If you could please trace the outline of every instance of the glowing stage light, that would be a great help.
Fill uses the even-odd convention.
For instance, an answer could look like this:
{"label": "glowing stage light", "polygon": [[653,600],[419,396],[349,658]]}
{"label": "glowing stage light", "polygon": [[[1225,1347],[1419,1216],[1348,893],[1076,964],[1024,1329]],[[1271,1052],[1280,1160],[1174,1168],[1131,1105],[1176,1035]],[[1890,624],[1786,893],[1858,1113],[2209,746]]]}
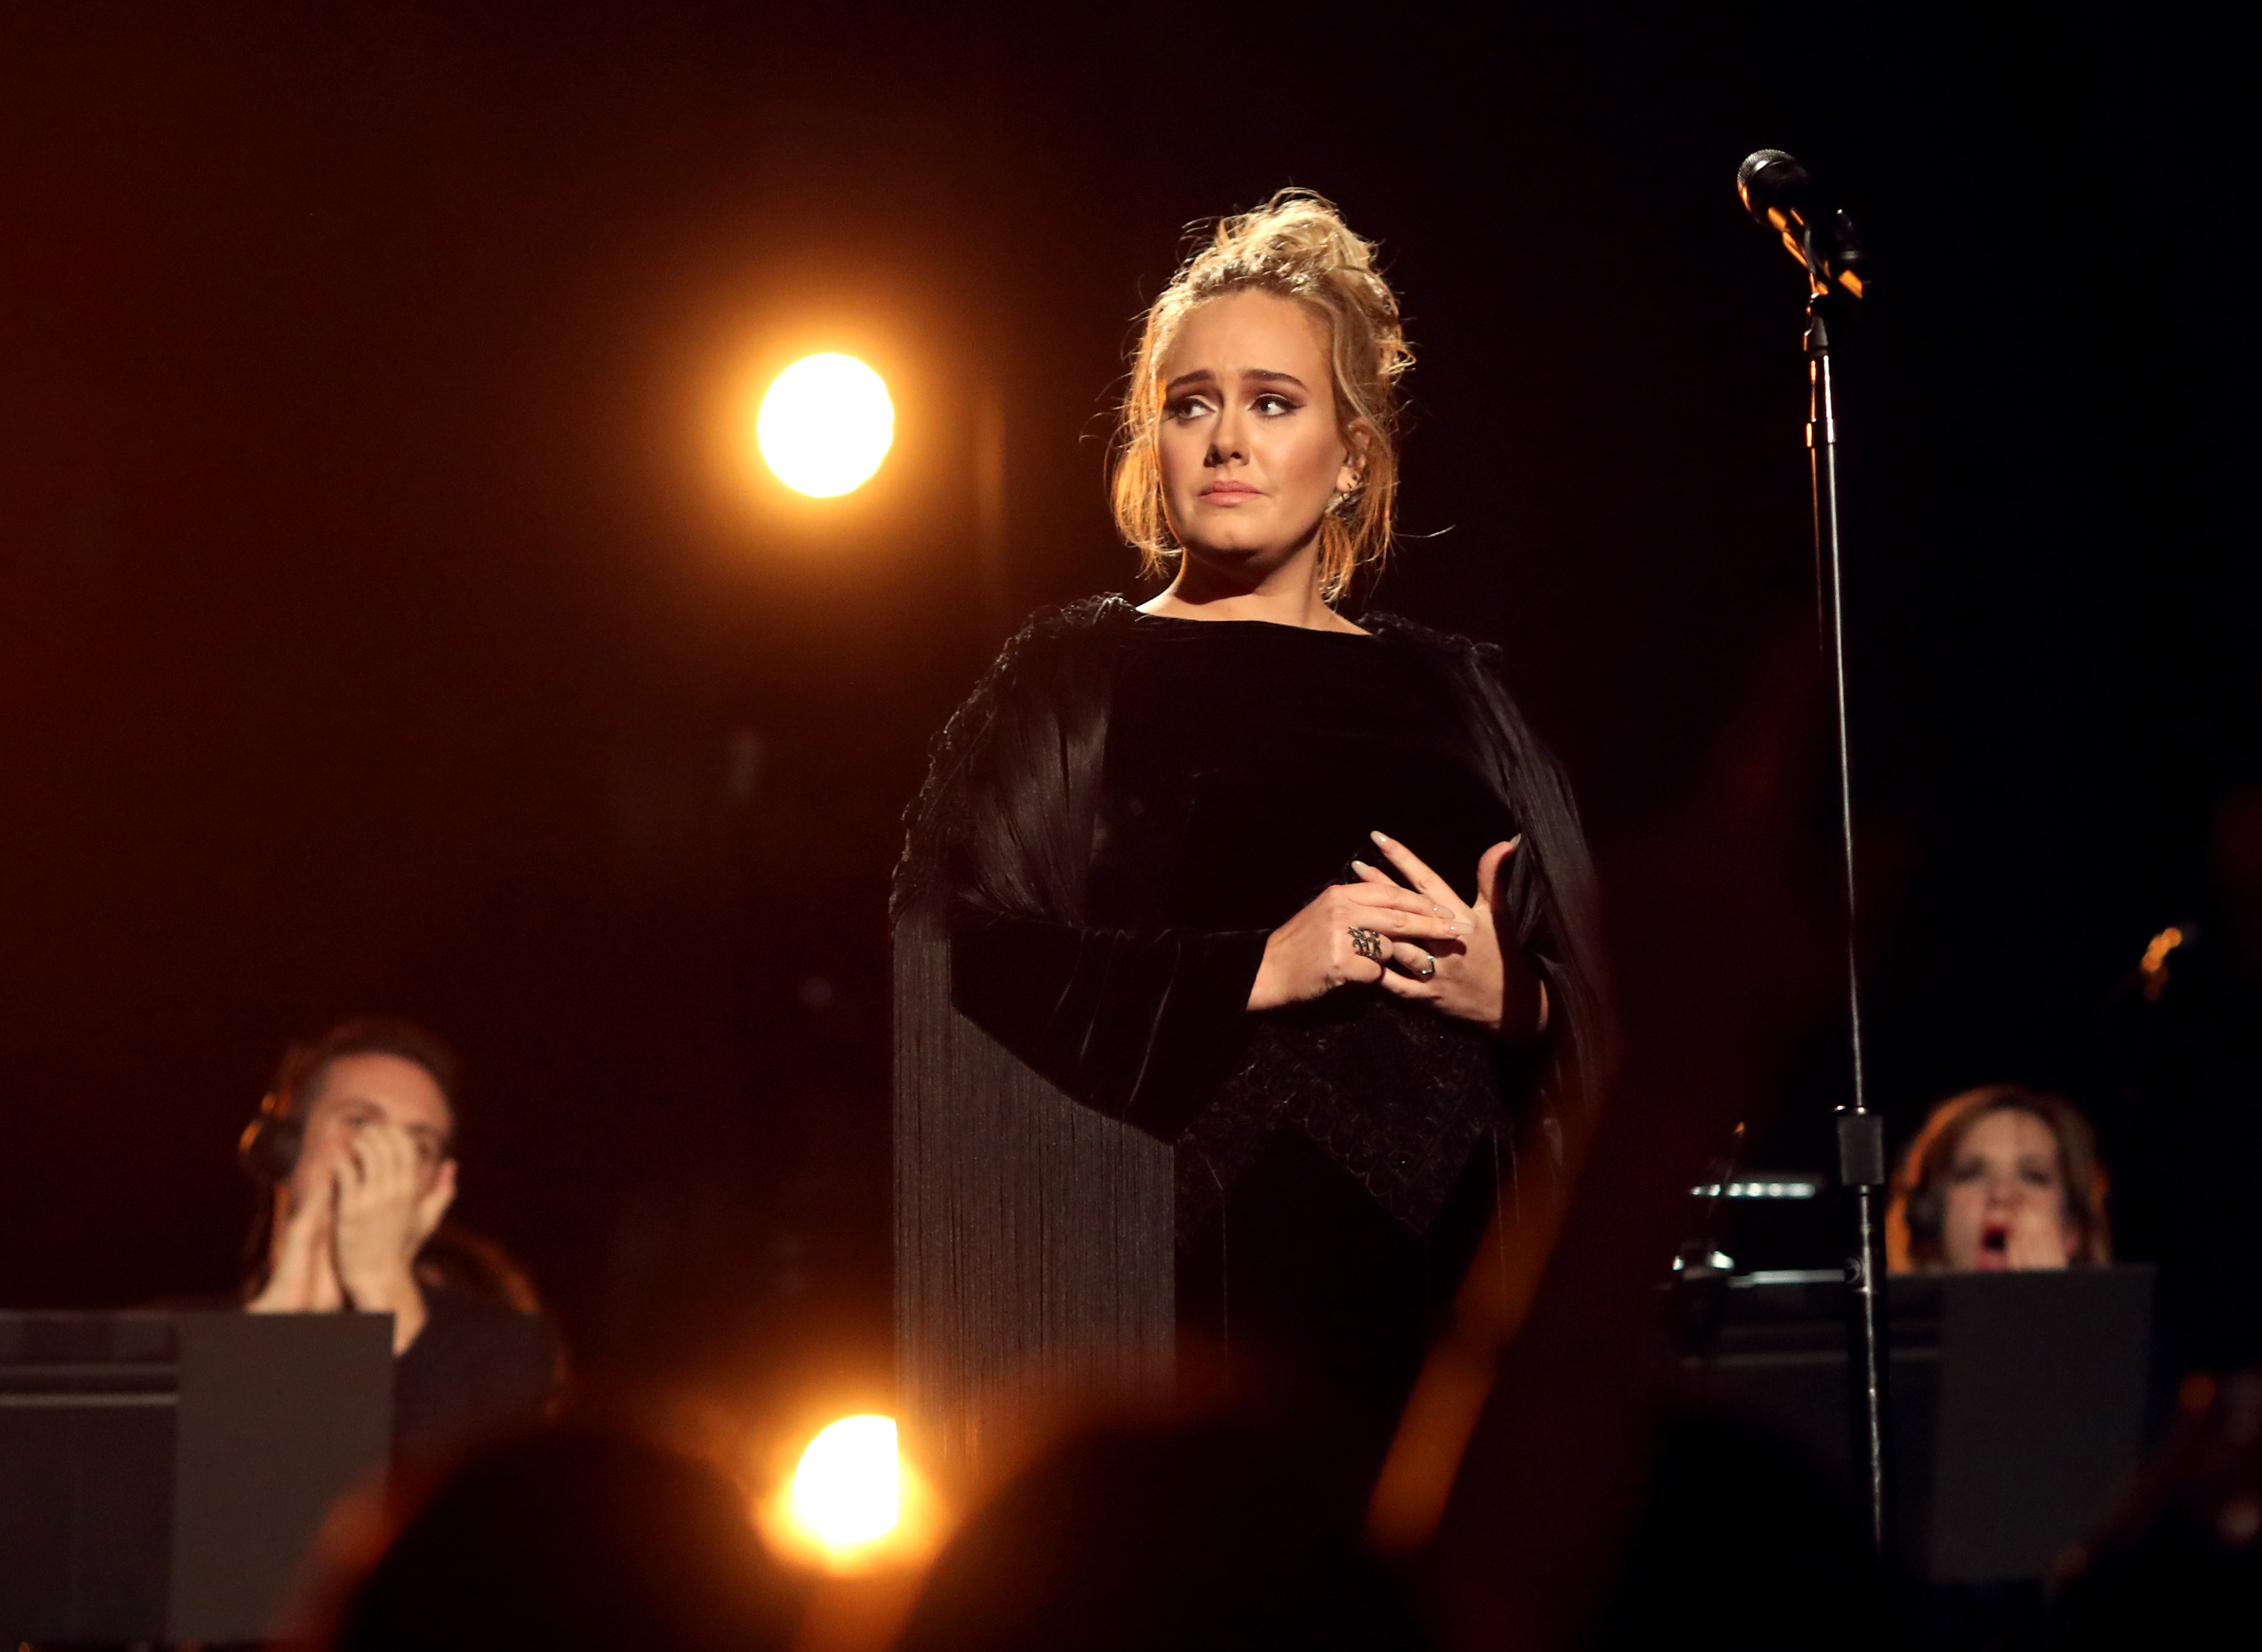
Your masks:
{"label": "glowing stage light", "polygon": [[875,473],[892,443],[895,413],[884,382],[872,369],[850,356],[827,353],[808,357],[783,371],[765,393],[757,418],[756,436],[760,453],[781,480],[797,491],[817,497],[838,496],[854,490]]}
{"label": "glowing stage light", "polygon": [[896,1528],[902,1513],[902,1480],[896,1423],[886,1416],[863,1415],[839,1419],[820,1432],[803,1454],[791,1482],[790,1507],[794,1522],[828,1549],[845,1549],[881,1538]]}

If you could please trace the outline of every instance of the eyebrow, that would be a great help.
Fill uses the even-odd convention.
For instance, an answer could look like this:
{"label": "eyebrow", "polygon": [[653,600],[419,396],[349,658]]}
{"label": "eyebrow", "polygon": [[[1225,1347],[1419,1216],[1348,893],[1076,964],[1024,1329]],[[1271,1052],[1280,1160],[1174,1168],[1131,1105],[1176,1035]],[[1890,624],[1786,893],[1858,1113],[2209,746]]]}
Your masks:
{"label": "eyebrow", "polygon": [[[1240,378],[1264,382],[1276,382],[1290,384],[1300,389],[1308,389],[1304,382],[1291,373],[1272,370],[1250,368],[1242,370]],[[1211,369],[1202,369],[1181,375],[1169,381],[1165,387],[1165,393],[1174,392],[1182,386],[1199,382],[1214,380],[1217,376]]]}

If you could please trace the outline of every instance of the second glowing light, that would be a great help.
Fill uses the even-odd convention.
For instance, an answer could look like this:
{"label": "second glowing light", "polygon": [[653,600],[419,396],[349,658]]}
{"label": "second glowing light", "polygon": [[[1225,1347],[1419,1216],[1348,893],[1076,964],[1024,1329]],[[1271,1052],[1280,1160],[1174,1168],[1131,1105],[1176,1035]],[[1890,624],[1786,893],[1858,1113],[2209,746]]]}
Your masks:
{"label": "second glowing light", "polygon": [[876,1540],[896,1527],[901,1513],[901,1479],[895,1422],[883,1416],[864,1415],[841,1419],[822,1431],[805,1450],[791,1482],[791,1507],[798,1526],[828,1548],[841,1548]]}

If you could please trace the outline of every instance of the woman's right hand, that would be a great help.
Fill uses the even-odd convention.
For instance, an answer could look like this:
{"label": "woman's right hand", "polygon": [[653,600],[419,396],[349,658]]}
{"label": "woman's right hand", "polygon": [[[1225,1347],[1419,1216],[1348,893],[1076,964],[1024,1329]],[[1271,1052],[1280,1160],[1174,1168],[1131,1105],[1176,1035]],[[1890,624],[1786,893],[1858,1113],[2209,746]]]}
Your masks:
{"label": "woman's right hand", "polygon": [[1316,999],[1341,985],[1380,980],[1387,965],[1358,952],[1351,930],[1372,930],[1385,940],[1384,957],[1398,956],[1410,966],[1435,947],[1420,945],[1460,940],[1464,931],[1442,913],[1428,897],[1389,882],[1331,885],[1270,935],[1246,1007],[1254,1013]]}

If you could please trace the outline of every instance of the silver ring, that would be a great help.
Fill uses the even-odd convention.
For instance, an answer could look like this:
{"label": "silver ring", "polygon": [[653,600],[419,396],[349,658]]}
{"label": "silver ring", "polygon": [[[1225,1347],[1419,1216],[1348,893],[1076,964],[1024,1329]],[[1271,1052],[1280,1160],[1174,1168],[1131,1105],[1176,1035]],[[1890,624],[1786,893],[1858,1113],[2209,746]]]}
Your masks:
{"label": "silver ring", "polygon": [[1384,956],[1384,941],[1379,932],[1369,928],[1352,927],[1348,932],[1355,951],[1368,960],[1380,963]]}
{"label": "silver ring", "polygon": [[1416,978],[1424,981],[1433,978],[1437,972],[1437,963],[1434,956],[1424,952],[1424,963],[1416,973]]}

